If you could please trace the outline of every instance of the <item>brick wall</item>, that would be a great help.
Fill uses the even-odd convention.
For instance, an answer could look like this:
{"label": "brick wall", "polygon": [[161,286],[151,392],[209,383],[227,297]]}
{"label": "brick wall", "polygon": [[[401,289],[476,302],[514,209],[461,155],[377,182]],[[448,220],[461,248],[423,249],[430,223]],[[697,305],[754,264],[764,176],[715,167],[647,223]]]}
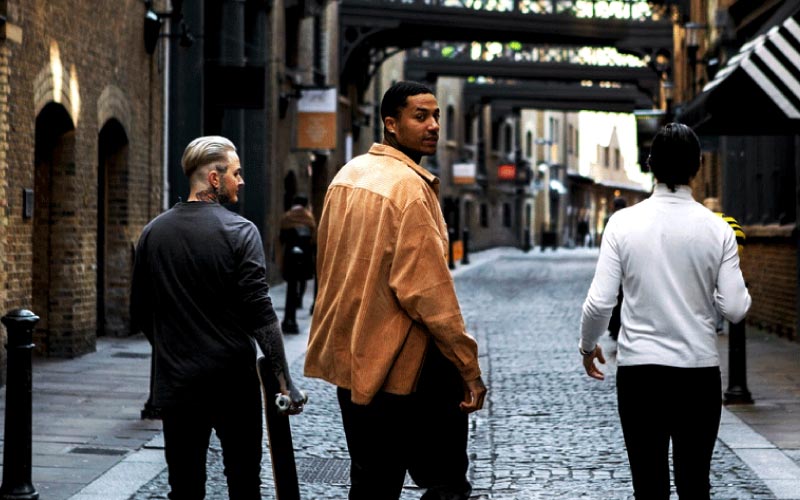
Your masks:
{"label": "brick wall", "polygon": [[[8,134],[9,130],[8,117],[9,69],[7,44],[13,42],[5,41],[0,41],[0,255],[9,255],[9,248],[6,237],[6,229],[8,225],[8,192],[7,188],[8,154]],[[9,275],[7,271],[7,266],[0,266],[0,305],[5,304],[7,299],[7,285],[9,281]],[[5,383],[6,349],[2,348],[0,352],[0,387]],[[7,340],[5,329],[0,327],[0,345],[5,345]],[[0,314],[6,314],[4,309]]]}
{"label": "brick wall", "polygon": [[747,318],[748,323],[790,338],[799,339],[796,329],[797,313],[797,247],[790,235],[792,227],[767,228],[763,227],[744,227],[747,239],[741,262],[743,274],[748,285],[753,302]]}
{"label": "brick wall", "polygon": [[[39,352],[51,356],[75,356],[93,350],[97,331],[98,271],[113,279],[106,279],[106,317],[105,332],[115,335],[128,334],[127,290],[130,278],[131,248],[145,223],[160,211],[162,176],[162,96],[163,62],[145,52],[143,42],[144,3],[137,0],[96,0],[88,3],[69,0],[8,0],[8,22],[21,30],[21,43],[6,43],[0,58],[0,204],[8,204],[7,213],[0,212],[0,248],[1,312],[20,307],[30,308],[42,318],[35,334]],[[128,145],[107,179],[114,187],[106,190],[106,219],[99,224],[106,230],[104,259],[98,259],[98,173],[100,130],[113,120],[120,124]],[[35,188],[37,214],[32,218],[22,218],[22,190]],[[37,115],[43,118],[39,123],[40,138],[52,135],[61,148],[43,147],[40,139],[40,158],[36,158]],[[3,81],[7,86],[8,136],[2,137]],[[61,135],[57,122],[58,113],[67,117],[72,129]]]}

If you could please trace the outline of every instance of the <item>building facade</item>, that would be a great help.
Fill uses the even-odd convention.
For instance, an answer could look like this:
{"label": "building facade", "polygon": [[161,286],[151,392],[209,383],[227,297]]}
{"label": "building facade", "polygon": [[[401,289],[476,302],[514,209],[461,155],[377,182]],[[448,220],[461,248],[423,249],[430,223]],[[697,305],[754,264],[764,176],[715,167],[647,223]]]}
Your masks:
{"label": "building facade", "polygon": [[797,340],[800,305],[798,301],[798,264],[800,243],[797,218],[798,206],[797,186],[800,169],[800,126],[797,119],[800,98],[793,83],[800,68],[792,54],[800,39],[795,35],[800,17],[800,4],[796,1],[757,2],[745,0],[692,0],[691,7],[679,21],[674,74],[678,120],[690,124],[701,137],[704,151],[705,170],[694,182],[693,191],[698,201],[708,196],[720,197],[724,211],[740,222],[748,238],[742,257],[742,269],[754,300],[747,319],[748,323]]}
{"label": "building facade", "polygon": [[64,0],[9,0],[0,2],[0,13],[6,20],[0,27],[0,202],[3,208],[0,212],[0,304],[3,312],[18,308],[30,309],[40,317],[34,337],[37,352],[49,356],[71,357],[95,350],[96,336],[128,334],[128,296],[133,250],[140,226],[161,210],[163,61],[147,52],[142,42],[145,8],[142,2],[101,0],[89,3]]}

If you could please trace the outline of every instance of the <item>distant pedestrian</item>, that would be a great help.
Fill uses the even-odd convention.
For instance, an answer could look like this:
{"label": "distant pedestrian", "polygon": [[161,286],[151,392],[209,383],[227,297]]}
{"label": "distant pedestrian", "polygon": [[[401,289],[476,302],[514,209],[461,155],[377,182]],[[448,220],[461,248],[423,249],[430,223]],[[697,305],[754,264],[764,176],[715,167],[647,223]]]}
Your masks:
{"label": "distant pedestrian", "polygon": [[721,383],[715,330],[716,308],[731,321],[738,322],[743,318],[752,302],[741,275],[735,233],[724,221],[693,200],[688,184],[701,166],[700,145],[696,134],[684,124],[671,123],[662,128],[654,138],[648,163],[658,183],[649,199],[613,215],[606,228],[594,278],[583,307],[580,347],[586,374],[601,381],[604,377],[594,361],[606,362],[597,340],[605,330],[621,283],[626,294],[622,309],[622,324],[617,353],[617,385],[618,409],[631,469],[634,493],[637,499],[666,500],[670,498],[669,446],[671,441],[676,490],[681,499],[705,500],[710,498],[709,469],[721,415]]}
{"label": "distant pedestrian", "polygon": [[230,499],[251,500],[261,499],[260,484],[262,445],[262,410],[260,386],[256,370],[256,342],[269,360],[284,393],[291,397],[290,414],[302,412],[304,397],[293,384],[287,366],[279,323],[269,297],[262,241],[255,225],[221,205],[238,201],[238,191],[243,186],[242,169],[234,146],[227,138],[211,136],[194,139],[183,152],[182,166],[191,186],[188,199],[155,218],[143,230],[136,249],[131,298],[132,332],[142,331],[153,346],[154,367],[153,404],[161,409],[171,500],[201,499],[205,497],[206,457],[212,428],[220,439]]}
{"label": "distant pedestrian", "polygon": [[316,224],[312,213],[308,208],[308,197],[296,194],[293,198],[291,208],[282,215],[280,222],[280,235],[279,239],[282,247],[281,257],[281,274],[287,285],[284,318],[282,322],[282,329],[284,333],[299,333],[299,329],[296,319],[296,310],[302,307],[302,298],[305,293],[307,280],[314,278],[314,261]]}
{"label": "distant pedestrian", "polygon": [[336,385],[351,462],[350,500],[386,500],[399,498],[407,470],[418,486],[427,489],[424,500],[467,500],[472,488],[467,479],[467,414],[482,408],[486,392],[478,362],[476,341],[466,332],[447,261],[448,235],[438,199],[439,179],[419,165],[422,156],[435,154],[439,135],[439,106],[431,89],[413,82],[399,82],[387,89],[380,106],[384,129],[384,144],[374,144],[367,153],[352,160],[340,170],[328,188],[318,231],[318,290],[305,367],[306,376],[322,378]]}
{"label": "distant pedestrian", "polygon": [[577,242],[578,246],[582,247],[587,246],[587,238],[589,234],[589,221],[585,218],[581,218],[577,224]]}

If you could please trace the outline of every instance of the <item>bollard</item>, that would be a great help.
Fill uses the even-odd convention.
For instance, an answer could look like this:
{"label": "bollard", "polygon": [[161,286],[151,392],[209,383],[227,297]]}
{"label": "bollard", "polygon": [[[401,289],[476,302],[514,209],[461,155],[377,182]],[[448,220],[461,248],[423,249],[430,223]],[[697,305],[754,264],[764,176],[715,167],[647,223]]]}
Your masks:
{"label": "bollard", "polygon": [[469,264],[469,232],[468,228],[464,228],[462,232],[463,256],[461,261],[462,265]]}
{"label": "bollard", "polygon": [[32,351],[34,347],[32,340],[32,332],[39,317],[29,310],[17,309],[11,311],[0,320],[7,330],[7,376],[4,455],[3,456],[3,479],[0,488],[0,500],[37,500],[39,496],[31,482],[32,458]]}
{"label": "bollard", "polygon": [[531,240],[531,235],[530,228],[525,227],[524,231],[523,240],[523,250],[526,254],[528,252],[532,249]]}
{"label": "bollard", "polygon": [[455,237],[455,230],[452,228],[448,228],[448,241],[449,239],[448,246],[448,266],[450,270],[454,270],[456,268],[455,263],[453,252],[453,248]]}
{"label": "bollard", "polygon": [[747,387],[746,372],[746,351],[745,320],[735,324],[729,323],[729,349],[728,356],[729,360],[728,371],[728,386],[724,394],[724,404],[752,404],[753,400]]}

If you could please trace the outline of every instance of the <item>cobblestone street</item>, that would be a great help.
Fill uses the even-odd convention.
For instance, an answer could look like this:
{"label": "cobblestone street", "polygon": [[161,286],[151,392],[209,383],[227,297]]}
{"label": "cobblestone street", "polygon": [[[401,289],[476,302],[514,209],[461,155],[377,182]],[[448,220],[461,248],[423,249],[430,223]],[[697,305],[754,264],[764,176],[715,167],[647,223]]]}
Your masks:
{"label": "cobblestone street", "polygon": [[[478,338],[482,367],[489,390],[486,407],[470,419],[471,478],[474,500],[569,499],[611,500],[632,498],[629,471],[616,410],[613,358],[604,369],[607,375],[604,383],[587,378],[582,369],[577,349],[580,309],[592,277],[597,251],[580,249],[527,253],[508,249],[499,259],[465,268],[456,278],[457,290],[469,331]],[[333,387],[320,381],[301,378],[303,357],[292,365],[292,372],[312,397],[305,413],[292,419],[303,499],[347,499],[348,457]],[[729,448],[718,441],[712,466],[712,499],[771,499],[772,493]],[[216,442],[209,457],[209,499],[227,499],[218,443]],[[166,498],[166,473],[162,473],[132,497],[137,500]],[[274,498],[269,457],[265,447],[263,474],[263,498]],[[409,483],[402,496],[403,500],[418,499],[422,492]],[[603,346],[611,359],[614,346],[605,337]]]}

